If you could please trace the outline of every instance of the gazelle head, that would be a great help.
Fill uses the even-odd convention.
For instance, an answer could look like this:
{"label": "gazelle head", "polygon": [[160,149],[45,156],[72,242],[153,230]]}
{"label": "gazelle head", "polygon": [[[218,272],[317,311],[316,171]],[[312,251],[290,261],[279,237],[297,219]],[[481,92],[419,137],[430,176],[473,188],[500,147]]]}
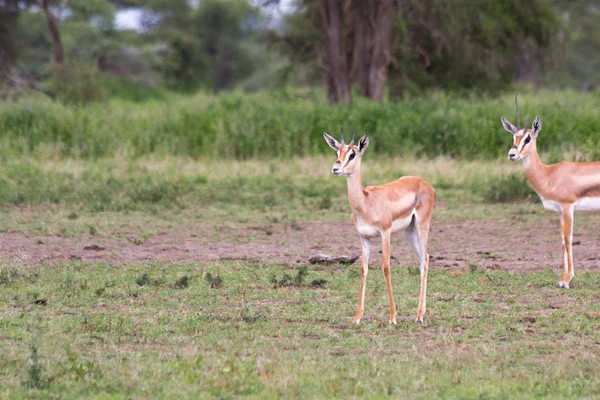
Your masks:
{"label": "gazelle head", "polygon": [[369,144],[369,140],[367,134],[361,137],[357,145],[354,144],[355,138],[355,131],[350,144],[346,145],[344,142],[343,130],[341,133],[341,143],[325,132],[323,134],[328,145],[337,152],[337,159],[332,168],[332,172],[335,176],[339,176],[343,174],[350,175],[359,170],[361,158]]}
{"label": "gazelle head", "polygon": [[508,153],[509,160],[516,161],[527,157],[532,154],[537,152],[536,145],[536,140],[538,135],[541,130],[542,126],[539,116],[535,118],[531,129],[528,129],[529,117],[528,117],[523,129],[520,129],[520,113],[518,107],[517,96],[516,94],[515,99],[517,119],[517,128],[502,116],[501,121],[504,128],[506,130],[513,135],[513,145]]}

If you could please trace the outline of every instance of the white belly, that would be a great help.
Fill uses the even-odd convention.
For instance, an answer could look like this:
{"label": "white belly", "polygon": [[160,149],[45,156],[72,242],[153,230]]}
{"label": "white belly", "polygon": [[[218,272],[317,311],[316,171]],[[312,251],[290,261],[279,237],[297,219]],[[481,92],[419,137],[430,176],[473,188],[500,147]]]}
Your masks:
{"label": "white belly", "polygon": [[380,230],[376,227],[366,224],[362,224],[358,223],[356,227],[360,235],[367,238],[371,238],[375,237],[380,236]]}
{"label": "white belly", "polygon": [[585,197],[580,199],[575,202],[575,210],[580,211],[600,211],[600,197]]}
{"label": "white belly", "polygon": [[[381,231],[379,227],[373,226],[368,224],[364,222],[357,216],[357,223],[356,227],[358,231],[363,237],[370,238],[376,237],[381,235]],[[392,233],[405,230],[408,226],[412,220],[413,214],[411,214],[407,217],[402,219],[395,220],[392,225],[391,230]]]}
{"label": "white belly", "polygon": [[409,217],[403,219],[399,219],[393,222],[391,230],[392,232],[396,232],[405,230],[407,228],[411,221],[414,213],[414,209],[412,214],[408,216]]}
{"label": "white belly", "polygon": [[561,208],[559,204],[557,202],[550,200],[546,200],[542,198],[543,207],[547,210],[551,211],[560,212],[561,212]]}

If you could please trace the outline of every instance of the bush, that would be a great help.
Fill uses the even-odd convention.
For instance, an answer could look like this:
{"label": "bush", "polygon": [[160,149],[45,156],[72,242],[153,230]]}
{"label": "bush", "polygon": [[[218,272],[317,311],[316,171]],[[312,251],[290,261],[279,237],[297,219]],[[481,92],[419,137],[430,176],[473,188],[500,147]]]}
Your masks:
{"label": "bush", "polygon": [[537,196],[534,190],[529,185],[525,173],[514,173],[507,175],[498,177],[494,177],[489,180],[487,184],[482,185],[478,185],[481,189],[482,195],[485,201],[492,203],[519,201],[534,201]]}
{"label": "bush", "polygon": [[104,100],[105,93],[103,88],[101,75],[96,66],[92,65],[78,64],[66,65],[62,67],[57,67],[47,85],[50,92],[54,94],[58,100],[70,104],[84,104]]}
{"label": "bush", "polygon": [[[352,105],[328,105],[320,91],[285,90],[254,93],[229,92],[216,96],[200,94],[187,98],[170,95],[161,101],[149,101],[139,104],[114,100],[110,103],[75,106],[37,97],[22,99],[17,103],[0,103],[0,160],[22,155],[47,155],[91,159],[119,156],[134,158],[150,154],[198,157],[246,158],[261,157],[283,158],[332,153],[321,137],[324,130],[337,137],[342,126],[347,132],[355,128],[361,133],[369,132],[371,139],[367,157],[376,155],[399,156],[405,155],[430,157],[442,155],[468,159],[503,158],[511,144],[511,136],[501,128],[500,119],[502,114],[514,122],[514,93],[493,97],[437,93],[421,98],[404,98],[394,102],[375,103],[358,97]],[[550,91],[535,93],[521,93],[520,100],[523,117],[540,115],[544,125],[537,146],[541,152],[554,152],[569,148],[586,160],[598,157],[600,116],[597,110],[599,94],[564,91]],[[72,89],[78,93],[65,95],[81,99],[79,89]]]}

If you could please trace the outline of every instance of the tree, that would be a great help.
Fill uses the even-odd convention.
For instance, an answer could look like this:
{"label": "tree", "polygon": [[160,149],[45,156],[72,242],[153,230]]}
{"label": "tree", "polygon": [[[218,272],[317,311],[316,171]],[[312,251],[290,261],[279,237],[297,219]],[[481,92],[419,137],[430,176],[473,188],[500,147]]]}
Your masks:
{"label": "tree", "polygon": [[383,99],[388,70],[391,60],[392,18],[393,5],[391,0],[355,0],[354,25],[355,32],[354,49],[354,56],[361,96],[379,101]]}
{"label": "tree", "polygon": [[[59,26],[60,26],[60,21],[58,17],[50,10],[50,0],[38,0],[38,4],[44,13],[46,17],[48,26],[52,39],[53,43],[54,55],[54,62],[60,66],[64,65],[64,49],[62,43]],[[60,13],[64,10],[67,5],[69,0],[62,0],[60,4]]]}
{"label": "tree", "polygon": [[[383,97],[388,68],[391,61],[391,48],[393,5],[392,0],[319,0],[315,3],[305,0],[299,3],[299,12],[306,19],[313,22],[313,28],[320,32],[321,39],[314,40],[315,34],[307,30],[300,32],[292,29],[280,35],[272,35],[273,38],[279,36],[279,42],[299,44],[302,35],[308,40],[313,40],[312,44],[316,49],[315,53],[320,60],[319,64],[323,70],[324,80],[329,101],[333,103],[351,102],[351,90],[353,82],[358,82],[362,96],[381,101]],[[295,16],[287,19],[293,29],[297,25]],[[318,22],[312,17],[316,9],[320,18]],[[295,47],[286,52],[294,52]]]}
{"label": "tree", "polygon": [[328,99],[333,103],[346,102],[351,102],[351,86],[352,82],[351,73],[351,60],[348,53],[348,49],[347,38],[345,34],[346,27],[344,21],[348,17],[343,7],[343,0],[318,0],[318,6],[321,19],[322,30],[325,41],[326,64],[325,71],[325,81]]}

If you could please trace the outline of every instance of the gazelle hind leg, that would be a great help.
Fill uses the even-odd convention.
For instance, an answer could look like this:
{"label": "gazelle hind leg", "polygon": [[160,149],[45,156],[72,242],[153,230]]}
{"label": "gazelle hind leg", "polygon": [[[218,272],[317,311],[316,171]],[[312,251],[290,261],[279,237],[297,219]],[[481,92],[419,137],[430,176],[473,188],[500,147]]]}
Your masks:
{"label": "gazelle hind leg", "polygon": [[417,208],[416,229],[419,242],[419,251],[417,254],[419,257],[421,277],[420,293],[419,300],[419,305],[416,318],[417,323],[422,324],[426,310],[426,303],[427,281],[429,262],[429,255],[427,252],[428,237],[431,221],[433,214],[433,207],[429,208],[421,207],[423,208]]}
{"label": "gazelle hind leg", "polygon": [[556,287],[568,289],[570,282],[574,276],[572,247],[574,211],[573,205],[569,205],[561,209],[561,234],[563,253],[563,273],[561,278]]}

